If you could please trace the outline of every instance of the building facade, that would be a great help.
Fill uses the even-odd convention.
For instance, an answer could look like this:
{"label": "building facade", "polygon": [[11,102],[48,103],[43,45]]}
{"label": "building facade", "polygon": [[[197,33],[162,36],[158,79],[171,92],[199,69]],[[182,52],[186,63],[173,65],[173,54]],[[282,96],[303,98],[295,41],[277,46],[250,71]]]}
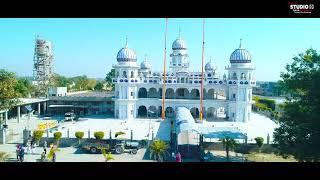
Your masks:
{"label": "building facade", "polygon": [[[251,62],[251,56],[249,52],[243,48],[240,41],[240,46],[230,55],[230,65],[226,67],[227,73],[221,77],[216,71],[216,68],[210,60],[205,66],[203,89],[203,117],[208,121],[226,121],[247,122],[250,118],[252,102],[252,88],[256,83],[253,75],[254,67]],[[164,76],[163,72],[157,72],[153,71],[150,62],[147,58],[138,66],[136,53],[133,49],[129,48],[127,42],[125,47],[121,48],[117,55],[117,64],[113,65],[116,71],[116,76],[113,80],[115,87],[115,117],[121,119],[128,119],[150,117],[161,117]],[[193,72],[188,69],[190,65],[189,61],[187,45],[183,38],[180,36],[172,43],[172,51],[170,55],[169,71],[166,73],[165,110],[167,118],[173,117],[175,107],[187,107],[195,118],[199,118],[200,106],[200,98],[201,72]]]}

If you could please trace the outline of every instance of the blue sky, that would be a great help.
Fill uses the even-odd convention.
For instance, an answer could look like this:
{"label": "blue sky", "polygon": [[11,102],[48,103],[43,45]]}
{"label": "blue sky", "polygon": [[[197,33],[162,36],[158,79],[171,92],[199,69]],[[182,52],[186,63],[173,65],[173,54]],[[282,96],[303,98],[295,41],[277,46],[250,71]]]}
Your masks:
{"label": "blue sky", "polygon": [[[119,49],[123,47],[127,35],[129,47],[136,51],[139,63],[143,60],[146,54],[150,60],[154,70],[162,70],[163,64],[165,18],[126,19],[90,18],[69,19],[65,18],[53,19],[44,18],[38,19],[24,19],[0,19],[0,67],[15,72],[20,76],[31,76],[33,66],[34,42],[37,34],[53,42],[54,48],[54,71],[59,74],[67,76],[86,75],[90,77],[103,78],[110,69],[112,65],[116,63],[116,56]],[[320,19],[274,19],[206,18],[205,35],[205,61],[209,61],[209,56],[218,67],[218,72],[222,74],[225,72],[225,66],[229,65],[230,54],[239,46],[239,39],[243,38],[243,46],[251,53],[256,69],[255,74],[257,80],[270,81],[280,80],[280,72],[284,70],[286,63],[292,62],[292,57],[311,47],[320,51]],[[167,54],[167,60],[171,51],[171,44],[178,36],[180,26],[182,36],[186,41],[190,58],[191,70],[201,70],[202,32],[202,19],[169,19],[168,23]]]}

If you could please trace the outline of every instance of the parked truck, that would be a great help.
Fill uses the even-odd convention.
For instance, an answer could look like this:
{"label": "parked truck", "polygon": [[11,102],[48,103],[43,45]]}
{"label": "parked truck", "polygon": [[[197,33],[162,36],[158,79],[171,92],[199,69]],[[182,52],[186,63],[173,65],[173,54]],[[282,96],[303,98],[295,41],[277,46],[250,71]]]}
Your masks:
{"label": "parked truck", "polygon": [[82,144],[81,148],[91,152],[92,153],[101,153],[101,149],[106,149],[107,152],[112,152],[117,154],[121,154],[125,152],[128,152],[132,154],[136,154],[140,147],[138,142],[125,139],[120,139],[122,140],[117,139],[99,140],[93,139],[89,139],[82,143]]}

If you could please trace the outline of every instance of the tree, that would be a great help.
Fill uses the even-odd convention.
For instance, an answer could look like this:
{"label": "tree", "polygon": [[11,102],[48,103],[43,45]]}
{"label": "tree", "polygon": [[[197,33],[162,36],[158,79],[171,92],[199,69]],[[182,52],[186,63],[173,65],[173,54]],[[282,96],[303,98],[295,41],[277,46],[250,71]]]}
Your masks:
{"label": "tree", "polygon": [[0,110],[6,110],[10,109],[15,106],[18,102],[16,88],[17,80],[15,74],[11,72],[9,72],[3,69],[0,69]]}
{"label": "tree", "polygon": [[28,97],[28,95],[32,95],[31,94],[35,89],[31,83],[30,83],[28,79],[24,78],[19,78],[17,81],[15,88],[16,94],[17,92],[17,97],[22,97],[20,98]]}
{"label": "tree", "polygon": [[256,144],[257,144],[259,148],[259,153],[261,150],[261,146],[262,148],[264,139],[261,137],[257,137],[255,138]]}
{"label": "tree", "polygon": [[52,146],[52,147],[49,152],[47,158],[49,159],[47,160],[52,160],[53,159],[53,155],[58,151],[60,151],[56,146]]}
{"label": "tree", "polygon": [[104,136],[104,132],[100,131],[96,131],[98,132],[94,132],[94,137],[99,140],[102,140]]}
{"label": "tree", "polygon": [[62,136],[62,133],[60,132],[55,132],[54,134],[54,138],[57,145],[58,146],[59,146],[59,142]]}
{"label": "tree", "polygon": [[78,146],[79,144],[80,146],[81,140],[84,136],[84,132],[77,131],[79,132],[75,132],[75,135],[78,140]]}
{"label": "tree", "polygon": [[106,153],[106,149],[102,148],[104,149],[101,149],[101,151],[104,157],[106,162],[111,161],[109,160],[114,160],[114,158],[110,152]]}
{"label": "tree", "polygon": [[75,88],[78,90],[87,90],[87,88],[88,80],[86,76],[77,76],[79,77],[74,77],[75,81]]}
{"label": "tree", "polygon": [[236,143],[234,139],[227,137],[225,138],[224,138],[221,140],[223,144],[224,148],[225,147],[227,158],[228,161],[229,159],[229,152],[230,150],[234,150],[234,149],[236,145]]}
{"label": "tree", "polygon": [[274,136],[274,143],[276,144],[282,155],[292,154],[300,161],[320,161],[320,90],[320,56],[314,49],[309,49],[306,51],[293,58],[292,64],[286,64],[286,72],[281,72],[281,84],[288,95],[288,93],[292,96],[287,98],[289,101],[285,103],[282,114],[280,118],[280,124],[279,128],[275,129]]}
{"label": "tree", "polygon": [[105,80],[106,81],[108,86],[111,87],[112,91],[114,91],[115,87],[114,83],[112,82],[112,78],[115,78],[116,72],[115,74],[115,70],[113,67],[110,72],[107,73]]}
{"label": "tree", "polygon": [[98,82],[94,88],[94,90],[99,91],[103,91],[104,89],[104,84],[102,82]]}
{"label": "tree", "polygon": [[169,147],[167,143],[161,140],[156,140],[150,145],[149,149],[150,153],[150,158],[155,160],[158,161],[162,162],[167,155],[168,155],[168,149]]}
{"label": "tree", "polygon": [[34,131],[33,132],[33,138],[36,142],[38,145],[41,139],[42,139],[43,135],[44,132],[41,130],[36,130]]}
{"label": "tree", "polygon": [[72,79],[75,83],[75,88],[78,90],[93,90],[96,84],[96,80],[95,79],[91,79],[87,78],[87,76],[83,75],[85,76],[81,76],[73,77]]}
{"label": "tree", "polygon": [[89,90],[94,90],[94,88],[96,85],[96,80],[94,79],[89,79],[88,78],[87,83],[86,89]]}
{"label": "tree", "polygon": [[68,78],[64,76],[62,76],[58,74],[54,74],[53,77],[53,85],[56,87],[68,87],[69,84],[71,84],[71,80]]}

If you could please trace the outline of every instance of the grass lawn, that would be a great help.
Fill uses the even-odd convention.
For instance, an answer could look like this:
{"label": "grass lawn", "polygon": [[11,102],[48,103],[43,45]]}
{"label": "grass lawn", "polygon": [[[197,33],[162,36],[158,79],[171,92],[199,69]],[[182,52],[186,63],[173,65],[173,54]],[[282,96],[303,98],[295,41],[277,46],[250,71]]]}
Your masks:
{"label": "grass lawn", "polygon": [[286,159],[281,156],[277,155],[273,153],[268,154],[264,153],[259,153],[253,152],[249,154],[245,154],[245,157],[249,160],[247,161],[258,162],[296,162],[298,161],[291,156],[290,156],[287,158]]}

